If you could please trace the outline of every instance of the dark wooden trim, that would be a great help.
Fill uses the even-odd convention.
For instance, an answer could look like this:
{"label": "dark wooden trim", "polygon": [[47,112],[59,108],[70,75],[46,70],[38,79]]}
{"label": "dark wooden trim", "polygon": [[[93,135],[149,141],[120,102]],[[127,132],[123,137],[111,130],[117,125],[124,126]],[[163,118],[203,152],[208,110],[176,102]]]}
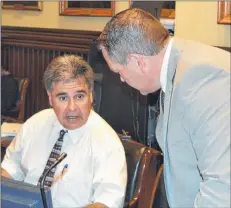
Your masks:
{"label": "dark wooden trim", "polygon": [[111,1],[111,7],[109,8],[82,8],[68,7],[68,1],[60,1],[59,4],[59,14],[65,16],[85,16],[108,17],[112,17],[115,13],[115,1]]}
{"label": "dark wooden trim", "polygon": [[64,50],[81,53],[88,53],[90,45],[91,45],[93,40],[99,36],[100,32],[94,31],[82,31],[74,30],[56,29],[36,28],[20,27],[2,26],[2,45],[8,45],[20,47],[27,47],[31,48],[31,47],[39,49],[45,49],[50,50],[48,49]]}
{"label": "dark wooden trim", "polygon": [[231,24],[231,2],[229,1],[218,1],[218,7],[217,12],[218,10],[217,17],[217,23],[220,24]]}
{"label": "dark wooden trim", "polygon": [[35,10],[40,11],[42,10],[43,2],[41,1],[36,1],[32,2],[36,5],[27,4],[24,0],[24,2],[21,2],[23,1],[15,3],[10,1],[9,2],[8,0],[6,5],[6,1],[5,1],[1,3],[3,9],[20,10]]}
{"label": "dark wooden trim", "polygon": [[34,33],[41,32],[48,33],[52,33],[57,34],[55,33],[68,34],[73,34],[92,35],[94,36],[100,34],[100,31],[90,31],[78,30],[62,29],[44,28],[27,27],[23,27],[7,26],[2,26],[2,31],[3,29],[5,30],[21,32],[25,31]]}

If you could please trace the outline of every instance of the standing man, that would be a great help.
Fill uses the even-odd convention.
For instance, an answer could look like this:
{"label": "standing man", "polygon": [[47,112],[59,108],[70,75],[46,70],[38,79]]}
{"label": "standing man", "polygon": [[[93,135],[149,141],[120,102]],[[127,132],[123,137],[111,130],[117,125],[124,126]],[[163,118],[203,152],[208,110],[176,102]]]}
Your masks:
{"label": "standing man", "polygon": [[92,95],[94,82],[92,69],[82,58],[72,55],[68,55],[55,58],[46,69],[44,76],[44,84],[48,94],[50,105],[54,108],[44,110],[34,115],[25,122],[19,133],[9,146],[1,166],[1,175],[6,177],[36,185],[40,183],[44,172],[50,167],[58,156],[63,152],[67,153],[67,157],[55,168],[50,172],[45,181],[46,187],[51,187],[52,198],[54,207],[83,207],[90,208],[123,207],[127,180],[127,172],[125,155],[123,147],[120,140],[114,130],[97,114],[92,109],[92,105],[93,99]]}
{"label": "standing man", "polygon": [[98,46],[102,51],[103,55],[111,70],[120,75],[121,80],[140,91],[144,95],[154,92],[161,88],[162,92],[160,98],[162,105],[156,133],[159,144],[164,154],[164,176],[168,202],[170,207],[230,207],[230,53],[221,50],[204,44],[188,40],[183,40],[176,37],[171,37],[166,29],[150,14],[140,9],[129,9],[119,13],[109,21],[98,39]]}

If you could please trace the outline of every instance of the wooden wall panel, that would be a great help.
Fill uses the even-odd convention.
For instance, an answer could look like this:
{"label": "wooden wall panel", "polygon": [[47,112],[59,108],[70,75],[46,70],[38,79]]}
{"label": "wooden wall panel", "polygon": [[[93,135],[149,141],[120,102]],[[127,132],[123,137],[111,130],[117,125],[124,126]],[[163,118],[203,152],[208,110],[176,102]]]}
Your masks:
{"label": "wooden wall panel", "polygon": [[65,54],[74,54],[79,55],[88,61],[89,48],[90,48],[92,41],[98,37],[100,33],[92,31],[80,31],[56,29],[34,28],[14,27],[2,26],[2,42],[1,49],[2,67],[10,71],[14,76],[23,77],[28,77],[30,80],[30,84],[28,90],[26,106],[26,118],[27,118],[43,109],[48,108],[49,106],[48,100],[42,80],[44,71],[49,63],[54,57]]}

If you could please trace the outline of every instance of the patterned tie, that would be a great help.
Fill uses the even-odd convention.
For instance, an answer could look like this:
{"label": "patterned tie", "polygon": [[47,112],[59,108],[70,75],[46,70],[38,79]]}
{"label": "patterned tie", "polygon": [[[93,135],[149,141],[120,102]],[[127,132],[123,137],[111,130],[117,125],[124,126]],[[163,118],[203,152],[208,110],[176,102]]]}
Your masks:
{"label": "patterned tie", "polygon": [[163,90],[161,90],[160,95],[160,99],[161,107],[164,114],[164,104],[165,92],[164,94]]}
{"label": "patterned tie", "polygon": [[[43,172],[38,182],[38,184],[40,184],[42,180],[43,176],[49,168],[55,161],[60,155],[61,154],[61,150],[63,142],[63,138],[66,132],[68,131],[62,130],[60,131],[60,135],[53,148],[48,159],[47,163]],[[56,167],[50,171],[46,177],[46,178],[44,182],[44,187],[51,187],[51,186],[54,176],[56,168]]]}

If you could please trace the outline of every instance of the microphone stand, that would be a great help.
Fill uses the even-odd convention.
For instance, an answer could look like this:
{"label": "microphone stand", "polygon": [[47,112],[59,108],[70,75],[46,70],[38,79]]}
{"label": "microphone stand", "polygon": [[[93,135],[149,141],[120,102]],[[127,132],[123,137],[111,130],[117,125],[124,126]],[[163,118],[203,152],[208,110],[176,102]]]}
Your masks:
{"label": "microphone stand", "polygon": [[48,208],[48,207],[45,194],[44,186],[44,182],[46,177],[48,173],[62,161],[67,155],[66,153],[62,153],[56,160],[49,168],[44,174],[40,184],[40,188],[42,199],[43,204],[44,208]]}

